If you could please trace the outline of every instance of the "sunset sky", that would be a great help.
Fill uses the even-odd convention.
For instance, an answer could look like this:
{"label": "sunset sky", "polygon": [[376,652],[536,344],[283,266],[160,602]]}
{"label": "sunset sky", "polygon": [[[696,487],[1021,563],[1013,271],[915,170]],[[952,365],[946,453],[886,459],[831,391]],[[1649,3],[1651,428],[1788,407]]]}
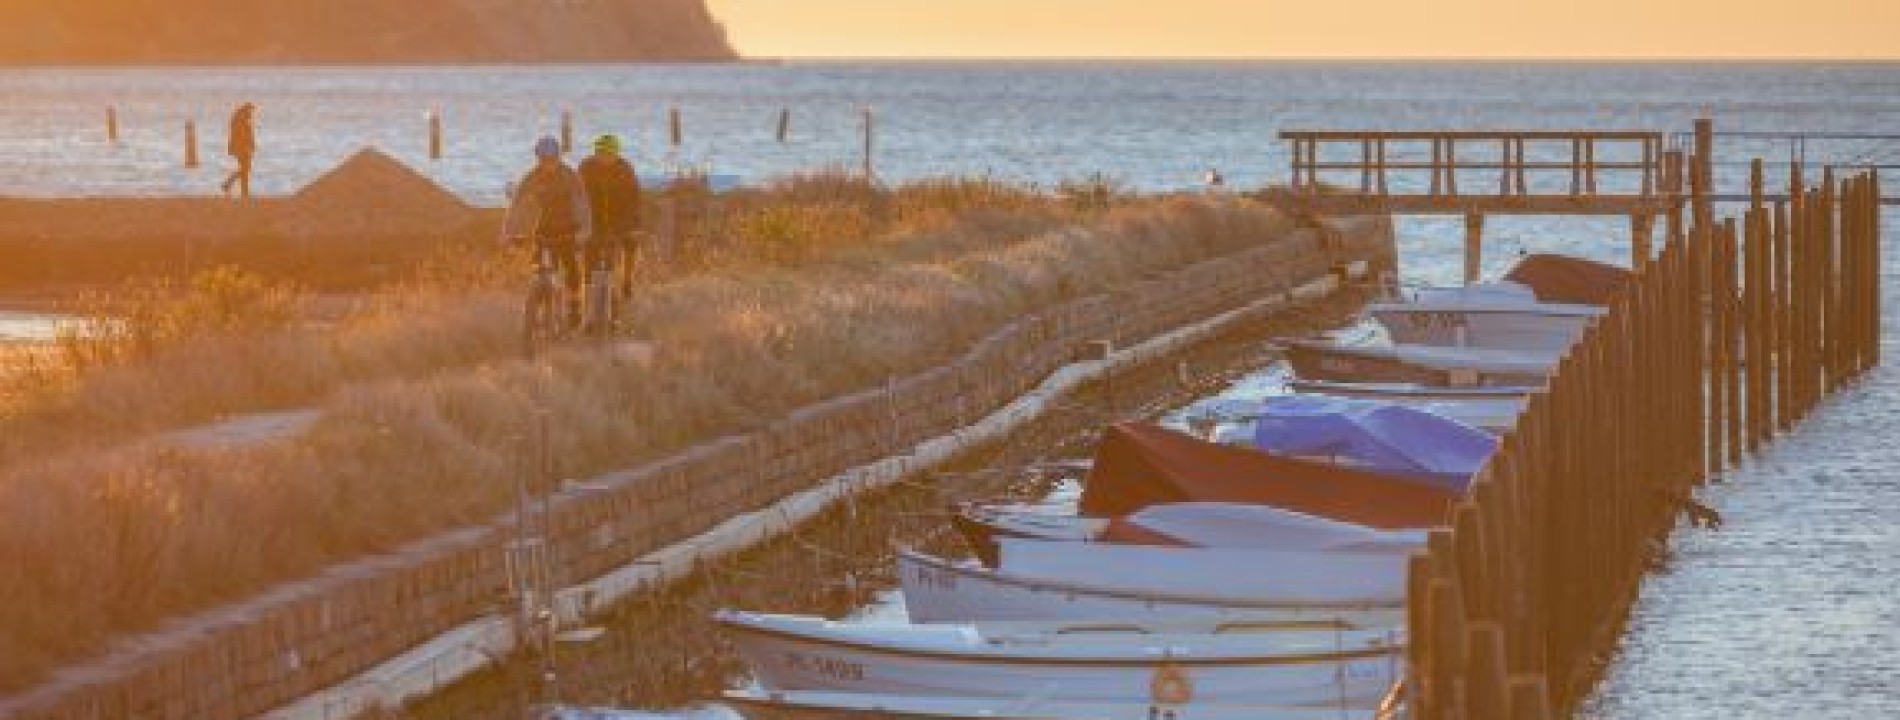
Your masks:
{"label": "sunset sky", "polygon": [[709,0],[743,53],[757,57],[1552,57],[1583,58],[1656,57],[1800,57],[1900,59],[1900,0],[1591,0],[1587,3],[1537,0]]}

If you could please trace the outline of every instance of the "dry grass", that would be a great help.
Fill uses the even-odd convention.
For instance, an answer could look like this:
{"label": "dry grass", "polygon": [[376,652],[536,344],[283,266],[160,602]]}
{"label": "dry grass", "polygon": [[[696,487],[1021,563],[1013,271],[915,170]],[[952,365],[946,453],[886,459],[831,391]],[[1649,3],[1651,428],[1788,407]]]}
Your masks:
{"label": "dry grass", "polygon": [[[633,302],[634,323],[661,348],[650,363],[598,346],[574,345],[529,362],[516,348],[518,259],[484,254],[445,260],[331,327],[279,322],[277,299],[293,291],[230,277],[191,292],[140,303],[217,319],[150,335],[116,332],[70,341],[65,362],[43,362],[12,378],[37,376],[42,388],[15,398],[0,428],[7,437],[0,486],[0,618],[0,692],[32,684],[49,668],[98,650],[110,639],[316,571],[333,562],[382,551],[436,530],[492,517],[508,502],[527,418],[550,414],[563,476],[576,477],[626,467],[816,400],[938,364],[1014,317],[1046,305],[1264,241],[1286,230],[1283,219],[1257,206],[1174,199],[1128,200],[1106,210],[984,182],[933,183],[881,194],[845,183],[803,180],[750,196],[728,197],[715,231],[697,237],[710,248],[690,275],[651,274]],[[151,432],[235,413],[303,405],[321,407],[321,420],[294,439],[243,447],[182,449],[140,440]],[[261,317],[220,317],[205,296],[230,297],[242,286]]]}

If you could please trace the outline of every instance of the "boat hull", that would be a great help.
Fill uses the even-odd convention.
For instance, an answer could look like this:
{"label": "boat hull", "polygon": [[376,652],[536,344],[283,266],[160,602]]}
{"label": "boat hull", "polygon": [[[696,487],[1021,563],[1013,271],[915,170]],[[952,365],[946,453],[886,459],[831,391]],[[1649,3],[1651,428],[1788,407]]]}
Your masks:
{"label": "boat hull", "polygon": [[1253,623],[1335,623],[1350,627],[1388,627],[1402,622],[1403,603],[1395,599],[1382,602],[1324,604],[1274,601],[1265,597],[1254,601],[1215,600],[1153,593],[1139,593],[1020,577],[906,551],[899,554],[898,571],[910,620],[920,623],[1074,621],[1128,621],[1151,622],[1191,621]]}
{"label": "boat hull", "polygon": [[[1359,347],[1300,342],[1283,344],[1285,357],[1297,377],[1306,380],[1349,382],[1405,383],[1442,387],[1483,386],[1537,386],[1546,382],[1552,363],[1525,362],[1522,368],[1493,369],[1480,359],[1462,363],[1455,357],[1423,359],[1407,357],[1403,350],[1382,346]],[[1448,353],[1457,352],[1454,348],[1433,348]]]}
{"label": "boat hull", "polygon": [[1373,400],[1408,407],[1435,414],[1495,433],[1505,432],[1515,427],[1517,419],[1523,410],[1532,388],[1486,388],[1482,390],[1454,388],[1433,388],[1365,383],[1339,383],[1319,381],[1294,381],[1287,386],[1298,393]]}
{"label": "boat hull", "polygon": [[[1134,638],[1128,645],[1105,649],[1086,656],[1053,654],[1040,647],[930,650],[869,642],[860,637],[798,631],[735,620],[730,616],[720,616],[735,647],[766,691],[816,691],[945,697],[1034,698],[1052,701],[1143,703],[1153,701],[1158,676],[1183,678],[1188,702],[1314,706],[1325,703],[1377,703],[1395,678],[1403,647],[1392,643],[1295,653],[1262,651],[1172,654],[1177,636]],[[887,631],[901,634],[906,626],[892,626]]]}
{"label": "boat hull", "polygon": [[1599,312],[1542,310],[1482,309],[1404,305],[1385,305],[1371,308],[1368,313],[1384,326],[1395,343],[1447,346],[1458,346],[1535,351],[1561,351],[1570,347]]}

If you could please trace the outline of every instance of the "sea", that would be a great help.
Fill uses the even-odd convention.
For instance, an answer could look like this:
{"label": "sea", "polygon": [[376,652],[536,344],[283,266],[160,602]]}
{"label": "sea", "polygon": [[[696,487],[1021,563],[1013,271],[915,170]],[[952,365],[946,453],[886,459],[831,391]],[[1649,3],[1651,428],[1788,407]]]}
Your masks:
{"label": "sea", "polygon": [[[380,148],[475,204],[498,204],[539,136],[558,133],[565,114],[579,143],[605,131],[623,135],[643,173],[698,171],[753,185],[795,173],[865,166],[868,123],[871,171],[885,184],[945,176],[977,176],[1046,188],[1089,178],[1141,192],[1201,191],[1211,169],[1238,190],[1286,180],[1289,154],[1278,132],[1305,129],[1642,129],[1684,134],[1698,116],[1714,119],[1719,188],[1743,190],[1748,159],[1764,158],[1776,190],[1792,157],[1819,166],[1899,165],[1900,137],[1900,65],[1827,63],[1207,62],[811,62],[751,64],[520,67],[44,69],[0,71],[0,197],[211,195],[229,164],[222,154],[225,116],[240,101],[258,104],[257,188],[265,194],[291,194],[363,147]],[[1806,425],[1702,496],[1729,520],[1720,531],[1682,530],[1672,540],[1673,562],[1647,583],[1629,630],[1587,717],[1661,720],[1764,717],[1863,718],[1900,714],[1900,447],[1900,372],[1883,369],[1826,404]],[[1488,221],[1485,272],[1496,275],[1522,252],[1550,251],[1627,262],[1628,220],[1620,218],[1534,217]],[[1462,226],[1456,218],[1403,218],[1398,223],[1404,280],[1448,284],[1460,276]],[[203,167],[182,167],[186,123],[196,123]],[[440,114],[445,134],[444,159],[428,158],[428,118]],[[1233,392],[1250,393],[1280,370],[1268,369]],[[31,335],[30,321],[8,317],[7,333]],[[1900,273],[1889,232],[1887,281]],[[106,138],[108,108],[117,115],[119,141]],[[1531,159],[1555,159],[1562,149],[1533,148]],[[675,146],[667,119],[677,109],[681,133]],[[1400,189],[1424,180],[1394,178]]]}

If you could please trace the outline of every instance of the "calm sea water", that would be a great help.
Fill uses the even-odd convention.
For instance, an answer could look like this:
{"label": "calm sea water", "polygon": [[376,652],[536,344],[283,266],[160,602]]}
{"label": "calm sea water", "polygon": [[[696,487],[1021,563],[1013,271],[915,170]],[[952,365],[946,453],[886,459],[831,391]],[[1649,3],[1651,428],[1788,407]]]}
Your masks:
{"label": "calm sea water", "polygon": [[[977,174],[1040,185],[1100,173],[1137,189],[1191,188],[1215,166],[1235,185],[1252,186],[1283,177],[1286,155],[1274,133],[1293,128],[1598,127],[1686,130],[1694,116],[1712,112],[1720,130],[1900,133],[1900,65],[1644,65],[1296,63],[819,63],[782,65],[489,68],[0,71],[0,196],[209,194],[223,169],[223,120],[230,106],[245,99],[260,104],[259,188],[268,193],[291,192],[366,144],[382,148],[474,202],[495,203],[536,136],[555,130],[562,110],[573,110],[579,136],[610,130],[631,138],[636,159],[650,170],[680,163],[755,180],[802,170],[860,163],[860,108],[876,112],[878,172],[886,180]],[[1708,496],[1731,520],[1723,531],[1679,533],[1675,568],[1649,583],[1625,647],[1593,711],[1602,718],[1876,717],[1900,709],[1900,450],[1882,440],[1900,431],[1900,377],[1885,369],[1823,410],[1809,425]],[[1489,222],[1487,271],[1498,272],[1519,250],[1554,250],[1620,261],[1627,252],[1621,220],[1543,218]],[[1416,219],[1400,222],[1402,260],[1410,280],[1449,283],[1460,271],[1457,221]],[[1900,162],[1900,143],[1857,140],[1809,144],[1815,162]],[[1787,156],[1786,144],[1724,138],[1721,160]],[[435,108],[447,117],[448,159],[426,160],[425,114]],[[182,126],[198,121],[206,168],[182,170]],[[676,105],[685,119],[685,144],[675,153],[666,146],[665,109]],[[116,147],[104,139],[105,107],[118,107],[123,139]],[[790,141],[775,141],[777,114],[792,110]],[[1738,188],[1744,171],[1725,165],[1720,183]]]}

